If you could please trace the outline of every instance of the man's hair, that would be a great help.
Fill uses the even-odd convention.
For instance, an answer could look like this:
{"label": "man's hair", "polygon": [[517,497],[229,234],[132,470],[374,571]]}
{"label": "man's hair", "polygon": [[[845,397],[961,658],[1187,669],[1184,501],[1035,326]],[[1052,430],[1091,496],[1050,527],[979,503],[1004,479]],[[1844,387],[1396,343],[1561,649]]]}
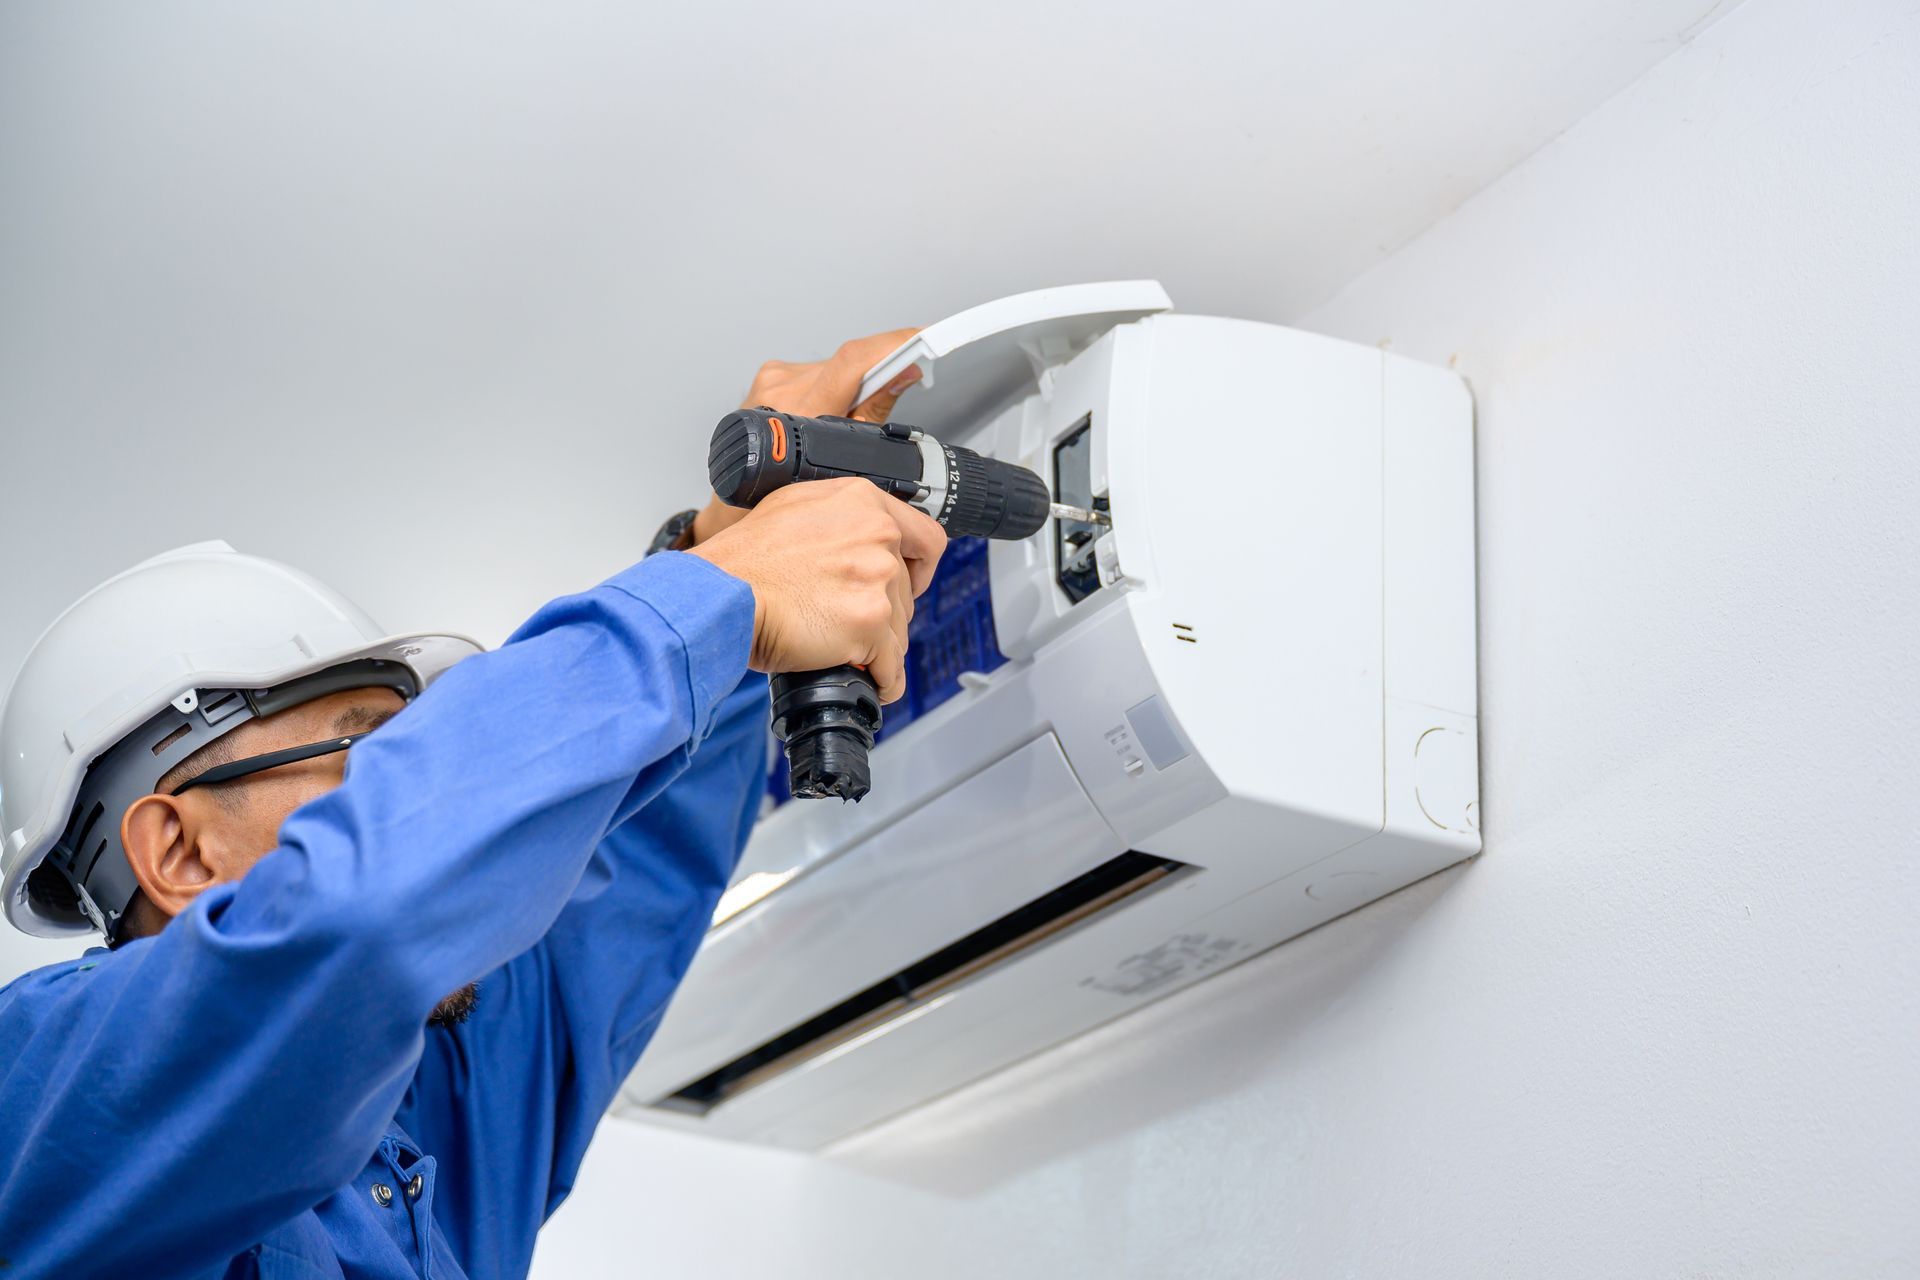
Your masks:
{"label": "man's hair", "polygon": [[[166,794],[212,768],[236,759],[240,754],[237,743],[238,731],[244,727],[244,723],[192,753],[159,778],[153,788],[155,793]],[[219,801],[229,808],[238,808],[238,798],[233,789],[216,786],[212,788]]]}

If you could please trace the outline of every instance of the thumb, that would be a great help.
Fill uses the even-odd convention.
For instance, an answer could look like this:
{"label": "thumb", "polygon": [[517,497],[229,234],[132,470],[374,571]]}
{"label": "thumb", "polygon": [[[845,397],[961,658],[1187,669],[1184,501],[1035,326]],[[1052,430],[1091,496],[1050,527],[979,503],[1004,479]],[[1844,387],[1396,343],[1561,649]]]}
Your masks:
{"label": "thumb", "polygon": [[886,422],[900,396],[922,377],[919,365],[913,365],[891,380],[886,386],[853,409],[849,416],[854,420],[876,424]]}

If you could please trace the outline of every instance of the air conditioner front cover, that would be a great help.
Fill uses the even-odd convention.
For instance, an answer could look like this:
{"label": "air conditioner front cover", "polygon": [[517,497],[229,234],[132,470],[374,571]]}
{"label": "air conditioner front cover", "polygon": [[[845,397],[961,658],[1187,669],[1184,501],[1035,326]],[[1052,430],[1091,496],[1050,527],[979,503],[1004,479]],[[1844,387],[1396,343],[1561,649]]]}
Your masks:
{"label": "air conditioner front cover", "polygon": [[1157,280],[1095,282],[1033,291],[978,305],[927,327],[874,367],[865,378],[858,399],[865,399],[912,365],[921,367],[922,380],[902,395],[893,417],[948,441],[988,418],[1002,406],[1033,390],[1041,370],[1064,362],[1117,325],[1171,309],[1171,299]]}
{"label": "air conditioner front cover", "polygon": [[[1124,847],[1082,790],[1052,733],[1037,738],[849,849],[805,867],[774,896],[715,929],[626,1089],[628,1099],[650,1105],[866,987],[880,975],[892,973],[1111,858]],[[757,1089],[727,1103],[733,1111],[751,1110]],[[796,953],[809,958],[804,969],[793,964]],[[796,1078],[820,1064],[794,1067]]]}

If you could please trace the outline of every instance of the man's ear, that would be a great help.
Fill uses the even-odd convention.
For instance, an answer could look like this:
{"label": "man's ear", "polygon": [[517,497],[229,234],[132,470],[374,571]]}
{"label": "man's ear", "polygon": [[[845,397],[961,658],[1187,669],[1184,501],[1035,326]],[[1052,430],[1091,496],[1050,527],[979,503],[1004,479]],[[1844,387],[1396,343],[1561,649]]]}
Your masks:
{"label": "man's ear", "polygon": [[182,912],[217,878],[202,855],[196,827],[179,798],[152,793],[137,800],[122,817],[121,840],[139,887],[150,903],[169,920]]}

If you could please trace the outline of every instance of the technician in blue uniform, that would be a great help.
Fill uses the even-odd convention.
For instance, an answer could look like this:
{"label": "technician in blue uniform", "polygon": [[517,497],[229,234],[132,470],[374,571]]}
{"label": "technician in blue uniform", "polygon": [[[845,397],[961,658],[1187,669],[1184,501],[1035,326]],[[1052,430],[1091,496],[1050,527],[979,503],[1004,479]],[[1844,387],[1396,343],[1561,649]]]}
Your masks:
{"label": "technician in blue uniform", "polygon": [[[747,835],[766,774],[764,671],[869,663],[888,698],[901,692],[907,618],[945,543],[937,524],[860,480],[789,487],[747,515],[710,507],[687,531],[691,551],[655,555],[591,590],[547,604],[500,649],[448,665],[445,639],[381,636],[363,614],[304,575],[212,544],[161,557],[101,586],[59,619],[21,669],[0,722],[0,812],[8,918],[39,933],[97,926],[112,946],[26,975],[0,993],[0,1274],[10,1277],[523,1277],[541,1224],[568,1193],[591,1136],[685,971]],[[862,373],[906,335],[890,333],[847,346],[829,362],[765,366],[749,400],[804,414],[845,412]],[[893,395],[864,407],[881,420]]]}

